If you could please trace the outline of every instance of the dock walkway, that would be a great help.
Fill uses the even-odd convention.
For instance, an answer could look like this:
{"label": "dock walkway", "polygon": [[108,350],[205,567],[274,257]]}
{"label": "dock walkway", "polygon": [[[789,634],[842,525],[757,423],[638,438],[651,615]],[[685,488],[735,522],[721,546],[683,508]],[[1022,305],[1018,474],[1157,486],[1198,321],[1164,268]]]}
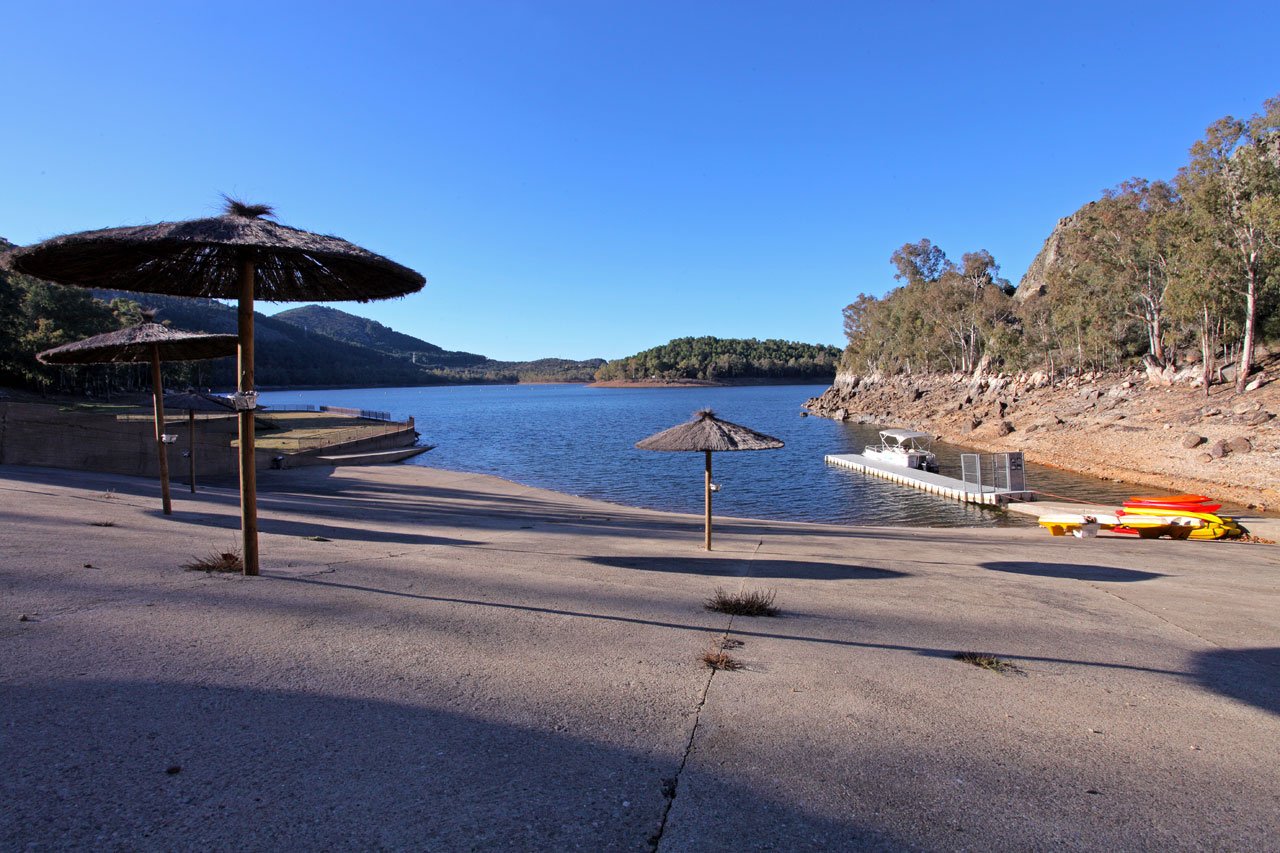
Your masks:
{"label": "dock walkway", "polygon": [[892,465],[871,460],[859,454],[829,454],[824,457],[826,463],[851,469],[962,502],[995,506],[1004,506],[1012,501],[1034,501],[1034,492],[1030,490],[1017,491],[976,484],[934,473]]}

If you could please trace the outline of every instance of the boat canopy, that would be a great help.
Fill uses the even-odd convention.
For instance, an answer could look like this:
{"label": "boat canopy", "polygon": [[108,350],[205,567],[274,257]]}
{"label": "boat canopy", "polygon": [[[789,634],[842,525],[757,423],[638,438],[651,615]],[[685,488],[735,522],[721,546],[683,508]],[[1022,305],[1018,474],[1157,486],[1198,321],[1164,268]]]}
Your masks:
{"label": "boat canopy", "polygon": [[880,431],[880,435],[884,440],[893,439],[900,443],[905,441],[921,439],[927,439],[932,440],[933,435],[929,433],[915,431],[903,429],[888,429]]}

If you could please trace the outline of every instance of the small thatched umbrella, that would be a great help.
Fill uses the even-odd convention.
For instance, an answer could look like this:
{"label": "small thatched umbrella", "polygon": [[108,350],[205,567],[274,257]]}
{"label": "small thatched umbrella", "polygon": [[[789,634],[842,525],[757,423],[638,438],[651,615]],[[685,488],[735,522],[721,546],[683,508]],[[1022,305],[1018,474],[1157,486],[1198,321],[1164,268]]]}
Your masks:
{"label": "small thatched umbrella", "polygon": [[189,483],[191,493],[196,493],[196,475],[195,428],[196,412],[224,414],[234,414],[234,404],[227,398],[191,391],[166,395],[164,401],[166,408],[188,412],[189,434],[188,456],[189,462]]}
{"label": "small thatched umbrella", "polygon": [[123,329],[63,345],[40,353],[36,356],[42,363],[62,365],[101,363],[150,363],[154,413],[154,426],[162,493],[162,508],[165,515],[171,514],[171,505],[167,451],[163,441],[165,420],[163,391],[160,368],[161,361],[203,360],[230,356],[236,353],[237,336],[211,334],[174,330],[151,321],[154,315],[144,312],[145,322]]}
{"label": "small thatched umbrella", "polygon": [[100,230],[67,235],[10,252],[7,262],[18,271],[57,283],[87,287],[238,300],[239,353],[237,406],[239,413],[241,505],[244,573],[258,575],[256,472],[254,468],[254,404],[253,311],[255,298],[270,301],[364,301],[401,296],[420,290],[426,281],[419,273],[341,239],[302,231],[267,220],[274,213],[269,206],[246,204],[228,199],[224,215],[196,220]]}
{"label": "small thatched umbrella", "polygon": [[694,420],[663,431],[637,442],[635,447],[644,450],[675,452],[705,452],[705,528],[704,545],[706,550],[711,550],[712,503],[712,452],[763,450],[783,448],[784,444],[781,440],[755,431],[743,426],[719,419],[712,410],[707,409],[696,412]]}

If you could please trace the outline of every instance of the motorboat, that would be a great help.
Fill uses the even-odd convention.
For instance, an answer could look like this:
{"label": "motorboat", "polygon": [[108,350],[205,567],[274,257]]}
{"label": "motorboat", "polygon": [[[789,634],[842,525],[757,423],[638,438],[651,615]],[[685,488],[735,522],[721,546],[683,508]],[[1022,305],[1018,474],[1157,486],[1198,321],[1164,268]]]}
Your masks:
{"label": "motorboat", "polygon": [[939,469],[936,457],[931,449],[933,436],[929,433],[894,428],[879,431],[880,444],[866,446],[861,454],[867,459],[896,466],[936,473]]}

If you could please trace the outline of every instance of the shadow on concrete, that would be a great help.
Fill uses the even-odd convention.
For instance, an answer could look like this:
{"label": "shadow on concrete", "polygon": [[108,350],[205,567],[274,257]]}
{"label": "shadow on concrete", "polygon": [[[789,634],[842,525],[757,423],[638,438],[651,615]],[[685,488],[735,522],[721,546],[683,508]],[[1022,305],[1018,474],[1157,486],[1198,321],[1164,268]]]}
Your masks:
{"label": "shadow on concrete", "polygon": [[1152,580],[1166,575],[1159,573],[1105,566],[1064,563],[1048,563],[1036,561],[996,561],[983,563],[979,566],[995,571],[1029,575],[1041,577],[1054,577],[1086,581],[1107,582],[1132,582]]}
{"label": "shadow on concrete", "polygon": [[[723,634],[725,626],[669,621],[606,613],[596,613],[525,604],[435,595],[379,588],[311,577],[276,575],[262,574],[262,579],[308,585],[430,602],[468,605],[498,609],[624,623],[708,634]],[[901,651],[926,657],[949,658],[966,648],[935,648],[903,644],[850,640],[829,637],[753,629],[744,626],[775,624],[783,621],[776,619],[742,619],[735,623],[730,633],[735,637],[749,637],[838,646],[847,648]],[[1155,673],[1186,677],[1186,672],[1122,663],[1019,654],[1011,650],[987,650],[996,656],[1017,661],[1040,662]],[[789,615],[784,607],[782,614],[783,620]]]}
{"label": "shadow on concrete", "polygon": [[829,580],[874,580],[907,577],[907,573],[886,569],[832,563],[777,559],[746,559],[740,556],[716,559],[712,557],[584,557],[581,561],[608,567],[712,576],[772,579]]}
{"label": "shadow on concrete", "polygon": [[[473,546],[486,544],[480,541],[372,528],[349,527],[320,520],[303,522],[259,516],[259,533],[299,537],[322,536],[339,541],[357,541],[414,545]],[[191,524],[203,528],[216,528],[235,531],[240,531],[240,519],[238,515],[204,515],[194,518],[177,515],[166,517],[158,509],[145,511],[156,519],[167,519],[173,522]]]}
{"label": "shadow on concrete", "polygon": [[[398,526],[425,529],[435,525],[484,530],[535,530],[584,536],[622,536],[700,547],[703,523],[701,516],[656,512],[594,501],[586,506],[572,498],[543,490],[521,494],[489,490],[483,476],[476,475],[461,486],[430,485],[414,482],[376,482],[340,476],[329,466],[259,472],[258,488],[260,529],[265,530],[274,513],[293,513],[316,519],[372,519],[385,530]],[[722,518],[716,522],[719,537],[819,537],[835,544],[870,539],[880,542],[917,543],[962,537],[966,545],[977,547],[1007,545],[1007,536],[985,532],[948,530],[935,533],[926,528],[863,528]],[[158,501],[158,485],[139,477],[5,465],[0,479],[18,483],[51,483],[88,491],[103,490],[96,498],[111,493]],[[238,496],[234,490],[206,490],[190,498],[176,491],[174,519],[205,525],[216,512],[226,512],[238,527]],[[299,523],[297,535],[311,535],[317,531]],[[384,541],[417,541],[391,538]]]}
{"label": "shadow on concrete", "polygon": [[[69,681],[31,686],[0,686],[0,706],[6,710],[6,784],[0,844],[7,851],[47,846],[89,849],[107,846],[125,849],[205,849],[644,850],[660,826],[667,802],[662,781],[678,774],[682,755],[657,749],[639,750],[610,745],[596,732],[579,736],[433,707],[369,698],[177,683]],[[774,814],[776,836],[752,841],[778,849],[901,849],[908,845],[885,832],[803,811],[719,773],[715,780],[735,812]],[[719,848],[732,834],[719,813],[688,815],[681,832]]]}
{"label": "shadow on concrete", "polygon": [[1196,680],[1204,686],[1220,694],[1246,702],[1274,714],[1280,715],[1280,646],[1239,649],[1219,649],[1199,653],[1194,657],[1193,668]]}

